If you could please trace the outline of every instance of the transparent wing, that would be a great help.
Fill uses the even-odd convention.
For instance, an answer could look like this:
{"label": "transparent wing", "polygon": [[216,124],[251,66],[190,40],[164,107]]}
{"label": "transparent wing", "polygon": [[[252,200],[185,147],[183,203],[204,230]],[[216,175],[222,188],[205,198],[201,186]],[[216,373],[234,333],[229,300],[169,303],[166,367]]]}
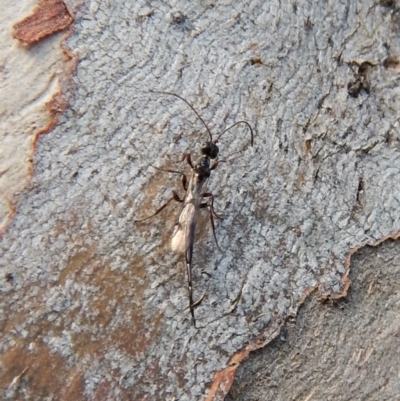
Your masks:
{"label": "transparent wing", "polygon": [[189,306],[192,318],[193,325],[195,326],[193,295],[192,270],[192,261],[194,244],[198,213],[203,195],[207,186],[208,178],[199,179],[198,175],[193,174],[189,183],[184,202],[178,221],[171,239],[171,248],[173,252],[185,254],[185,262],[188,282],[189,302]]}
{"label": "transparent wing", "polygon": [[201,202],[202,196],[206,189],[207,185],[208,179],[199,180],[197,175],[193,174],[190,180],[179,218],[174,230],[171,240],[171,250],[176,253],[181,254],[185,253],[191,246],[193,247],[195,232],[197,221],[197,215]]}
{"label": "transparent wing", "polygon": [[176,253],[180,254],[184,254],[188,248],[190,244],[194,242],[194,235],[196,224],[196,206],[192,203],[186,203],[181,211],[178,222],[175,226],[174,232],[171,239],[171,250]]}

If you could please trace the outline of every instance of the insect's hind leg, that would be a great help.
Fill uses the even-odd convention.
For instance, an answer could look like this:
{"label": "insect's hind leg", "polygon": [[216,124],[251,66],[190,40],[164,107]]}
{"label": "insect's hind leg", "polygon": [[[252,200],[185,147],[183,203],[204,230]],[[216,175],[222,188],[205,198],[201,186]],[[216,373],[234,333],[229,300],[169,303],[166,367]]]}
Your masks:
{"label": "insect's hind leg", "polygon": [[173,190],[172,193],[173,194],[171,198],[153,214],[142,219],[134,220],[135,223],[144,221],[153,217],[160,213],[161,211],[165,209],[172,200],[174,200],[178,202],[183,202],[183,199],[180,199],[179,196],[176,191]]}
{"label": "insect's hind leg", "polygon": [[189,295],[189,307],[188,307],[190,311],[192,320],[192,324],[194,327],[198,327],[196,325],[196,320],[194,315],[194,311],[202,302],[206,294],[206,292],[205,291],[199,299],[193,302],[193,295]]}

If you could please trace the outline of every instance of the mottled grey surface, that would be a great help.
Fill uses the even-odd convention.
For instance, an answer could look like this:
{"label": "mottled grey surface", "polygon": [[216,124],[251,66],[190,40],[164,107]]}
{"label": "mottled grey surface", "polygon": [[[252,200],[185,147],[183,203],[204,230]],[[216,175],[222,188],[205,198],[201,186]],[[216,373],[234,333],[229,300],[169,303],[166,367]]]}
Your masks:
{"label": "mottled grey surface", "polygon": [[[399,74],[382,66],[398,37],[394,9],[371,2],[324,2],[314,7],[308,2],[281,3],[260,1],[238,2],[90,2],[77,23],[76,33],[67,43],[80,57],[76,78],[76,95],[56,130],[40,139],[35,160],[35,176],[29,189],[19,196],[18,213],[2,240],[1,269],[13,275],[13,281],[1,281],[3,332],[0,350],[8,356],[17,345],[29,355],[31,344],[41,343],[51,357],[60,358],[63,371],[57,390],[76,384],[81,399],[201,400],[216,371],[224,367],[231,356],[264,330],[272,319],[284,318],[307,288],[319,285],[324,294],[340,292],[345,258],[350,249],[400,231]],[[172,166],[167,155],[177,159],[184,152],[196,152],[198,144],[207,138],[204,128],[181,100],[147,93],[149,89],[173,91],[185,97],[197,108],[214,133],[240,119],[251,122],[256,132],[254,149],[248,149],[249,135],[242,127],[233,130],[221,139],[221,158],[246,148],[241,157],[213,171],[211,189],[216,195],[216,210],[226,217],[216,225],[222,252],[217,251],[205,216],[194,254],[195,298],[206,295],[196,312],[198,330],[190,325],[185,275],[180,258],[169,253],[168,242],[178,209],[173,207],[146,224],[134,225],[133,219],[150,213],[169,198],[171,189],[179,186],[178,179],[149,166]],[[34,394],[28,380],[21,382],[23,394]],[[234,310],[231,303],[241,291],[241,297]],[[11,387],[6,393],[11,399],[18,391]],[[349,83],[354,97],[348,95]],[[48,386],[47,393],[57,392]]]}
{"label": "mottled grey surface", "polygon": [[400,330],[398,315],[400,300],[400,241],[387,241],[376,248],[367,247],[355,254],[352,260],[350,275],[352,283],[348,298],[333,306],[319,303],[313,295],[301,308],[295,322],[287,324],[277,339],[264,349],[253,353],[238,370],[236,380],[226,401],[277,401],[300,400],[371,401],[398,400],[400,395],[400,373],[399,366],[400,340],[399,336]]}

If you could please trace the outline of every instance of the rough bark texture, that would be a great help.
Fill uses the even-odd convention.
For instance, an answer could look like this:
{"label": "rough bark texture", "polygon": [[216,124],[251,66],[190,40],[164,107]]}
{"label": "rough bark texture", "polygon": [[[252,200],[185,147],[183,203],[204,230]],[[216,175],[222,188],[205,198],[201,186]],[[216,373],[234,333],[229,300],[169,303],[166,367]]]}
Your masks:
{"label": "rough bark texture", "polygon": [[[399,74],[387,60],[399,57],[397,4],[388,6],[371,1],[323,2],[316,6],[307,2],[256,2],[90,2],[76,24],[76,34],[67,42],[81,60],[77,70],[75,99],[55,130],[39,140],[35,161],[35,175],[28,190],[18,197],[18,212],[2,239],[2,366],[1,381],[5,398],[39,398],[74,399],[195,400],[204,398],[211,387],[208,399],[222,399],[229,388],[229,377],[214,374],[227,367],[233,375],[237,367],[235,357],[271,341],[289,314],[295,314],[304,294],[317,287],[326,298],[348,291],[346,256],[356,248],[400,231]],[[168,252],[168,244],[177,210],[171,207],[146,224],[135,225],[132,220],[150,213],[168,199],[178,180],[149,166],[179,168],[169,160],[189,151],[197,155],[199,143],[208,138],[203,126],[180,99],[147,93],[151,90],[170,90],[183,96],[195,106],[215,134],[238,120],[247,120],[256,130],[254,149],[250,149],[248,132],[237,126],[220,140],[221,159],[243,150],[239,157],[213,171],[210,190],[216,195],[216,210],[226,217],[217,224],[217,236],[224,252],[217,251],[204,214],[195,248],[194,263],[195,298],[206,295],[196,311],[198,329],[190,325],[185,274],[181,258]]]}
{"label": "rough bark texture", "polygon": [[352,260],[350,275],[352,285],[348,297],[334,305],[321,304],[314,296],[307,300],[299,312],[296,321],[286,325],[277,339],[264,349],[256,352],[238,369],[236,381],[225,401],[258,401],[319,400],[351,401],[362,400],[398,400],[400,393],[399,366],[399,352],[400,348],[398,311],[400,300],[400,241],[382,243],[378,248],[367,247],[357,253]]}

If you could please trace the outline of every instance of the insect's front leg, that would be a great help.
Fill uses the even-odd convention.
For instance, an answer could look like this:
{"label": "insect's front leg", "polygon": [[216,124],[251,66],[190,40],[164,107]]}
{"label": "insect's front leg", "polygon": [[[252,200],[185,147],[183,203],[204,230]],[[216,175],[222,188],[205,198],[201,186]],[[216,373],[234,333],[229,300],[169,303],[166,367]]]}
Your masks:
{"label": "insect's front leg", "polygon": [[174,200],[178,202],[183,202],[183,199],[180,199],[180,198],[176,191],[173,190],[172,193],[172,197],[162,206],[154,213],[151,215],[142,219],[134,220],[135,223],[144,221],[153,217],[160,213],[163,209],[165,209],[172,200]]}
{"label": "insect's front leg", "polygon": [[184,154],[181,159],[180,159],[176,161],[173,160],[168,156],[171,161],[175,163],[180,163],[186,159],[187,162],[193,170],[193,167],[194,169],[193,164],[191,158],[191,154]]}
{"label": "insect's front leg", "polygon": [[179,171],[168,169],[162,169],[152,165],[150,165],[154,168],[160,171],[164,172],[168,172],[178,174],[182,175],[181,176],[181,180],[184,190],[187,191],[187,176],[183,173]]}
{"label": "insect's front leg", "polygon": [[204,203],[200,204],[200,208],[209,208],[209,214],[212,228],[213,234],[217,247],[221,250],[221,249],[218,243],[215,232],[214,216],[222,220],[222,217],[217,214],[214,209],[214,196],[212,193],[208,192],[201,195],[204,197],[210,197],[211,199],[210,203]]}
{"label": "insect's front leg", "polygon": [[225,163],[229,160],[217,160],[217,161],[213,163],[213,164],[210,168],[210,170],[215,170],[220,163]]}

